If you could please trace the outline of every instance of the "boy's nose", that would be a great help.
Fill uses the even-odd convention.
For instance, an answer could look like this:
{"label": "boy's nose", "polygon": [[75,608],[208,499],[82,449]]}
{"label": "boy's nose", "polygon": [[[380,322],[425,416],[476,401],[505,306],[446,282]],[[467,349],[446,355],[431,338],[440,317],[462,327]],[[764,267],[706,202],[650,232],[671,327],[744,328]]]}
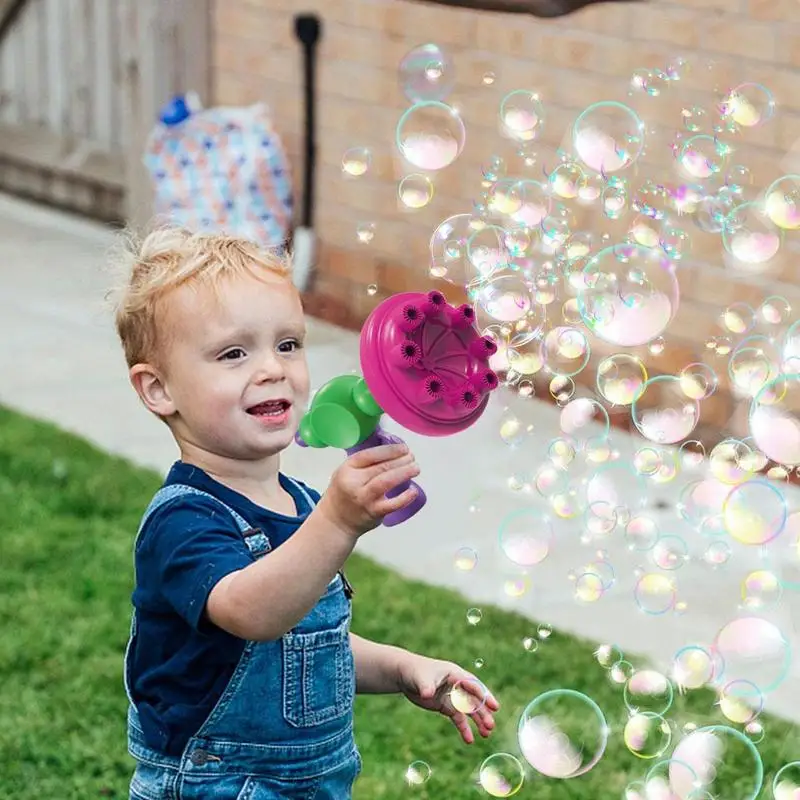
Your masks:
{"label": "boy's nose", "polygon": [[273,356],[267,356],[260,362],[254,379],[258,382],[273,381],[283,379],[285,376],[284,366],[279,359]]}

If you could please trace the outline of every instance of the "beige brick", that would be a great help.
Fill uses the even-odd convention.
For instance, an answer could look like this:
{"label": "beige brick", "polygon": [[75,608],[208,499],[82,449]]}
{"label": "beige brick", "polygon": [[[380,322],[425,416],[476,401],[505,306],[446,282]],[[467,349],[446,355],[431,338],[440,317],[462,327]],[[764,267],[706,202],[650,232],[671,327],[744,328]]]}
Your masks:
{"label": "beige brick", "polygon": [[672,0],[678,4],[689,8],[710,10],[725,11],[732,13],[739,13],[742,9],[745,0]]}
{"label": "beige brick", "polygon": [[702,18],[700,14],[688,10],[668,7],[657,4],[644,4],[636,9],[636,34],[641,40],[661,42],[677,46],[685,50],[693,50],[697,48],[701,37],[705,40],[705,32],[699,22]]}
{"label": "beige brick", "polygon": [[701,49],[713,53],[722,53],[757,60],[769,60],[774,53],[777,45],[777,32],[775,27],[769,24],[756,22],[744,18],[720,17],[710,16],[702,19],[698,18],[697,22],[702,28],[703,34],[699,44]]}
{"label": "beige brick", "polygon": [[576,28],[587,31],[618,36],[625,39],[634,32],[638,19],[638,7],[633,10],[627,5],[610,3],[591,6],[587,6],[568,16],[556,20],[540,21],[535,21],[537,25],[567,28]]}
{"label": "beige brick", "polygon": [[793,0],[746,0],[745,9],[746,15],[756,20],[762,20],[780,22],[798,21],[800,14],[797,3]]}
{"label": "beige brick", "polygon": [[535,61],[548,65],[609,75],[627,75],[630,71],[630,60],[626,44],[623,40],[610,37],[601,37],[580,31],[572,32],[564,32],[554,29],[553,33],[542,33],[533,44],[532,55]]}

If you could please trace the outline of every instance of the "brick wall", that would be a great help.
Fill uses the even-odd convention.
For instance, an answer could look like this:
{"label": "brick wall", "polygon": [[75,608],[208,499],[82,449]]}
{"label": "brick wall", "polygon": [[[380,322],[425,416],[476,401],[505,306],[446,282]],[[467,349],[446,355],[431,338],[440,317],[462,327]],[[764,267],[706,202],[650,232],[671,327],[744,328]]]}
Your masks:
{"label": "brick wall", "polygon": [[[437,224],[452,214],[468,212],[480,191],[481,166],[494,154],[506,157],[511,173],[527,169],[496,130],[497,109],[503,95],[518,88],[538,90],[548,115],[537,149],[539,163],[553,164],[555,150],[579,112],[604,98],[624,101],[634,69],[661,68],[678,55],[700,65],[659,97],[632,97],[652,130],[646,155],[635,168],[636,182],[647,176],[675,179],[669,133],[681,127],[681,109],[689,104],[712,108],[714,85],[731,87],[745,81],[761,83],[773,92],[778,106],[774,119],[738,138],[731,162],[749,166],[755,188],[764,188],[787,171],[787,154],[800,137],[800,4],[795,0],[655,0],[639,5],[608,4],[589,7],[557,21],[390,0],[217,0],[215,12],[214,102],[232,104],[267,101],[295,166],[295,185],[300,187],[303,120],[300,47],[293,34],[293,15],[299,11],[318,11],[324,23],[319,69],[319,139],[316,222],[321,247],[318,277],[305,303],[310,312],[356,329],[377,302],[398,291],[430,289],[428,241]],[[726,391],[725,360],[708,354],[706,339],[724,334],[718,323],[724,305],[742,300],[757,308],[764,297],[778,294],[800,308],[794,237],[788,236],[777,271],[757,277],[725,268],[720,237],[701,233],[688,221],[692,249],[681,263],[681,307],[668,331],[665,351],[658,356],[640,349],[651,372],[674,373],[690,362],[707,361],[723,379],[718,395],[703,404],[703,433],[712,437],[722,429],[742,433],[742,415]],[[412,212],[398,207],[397,182],[405,173],[394,148],[395,125],[408,103],[398,86],[397,67],[405,52],[427,40],[437,43],[454,59],[458,81],[450,101],[462,109],[467,129],[466,148],[453,166],[435,175],[436,197],[428,207]],[[359,180],[344,180],[341,167],[343,152],[355,146],[369,147],[374,155],[371,171]],[[375,235],[369,245],[359,243],[356,230],[363,222],[375,223]],[[584,229],[602,228],[598,211],[578,221]],[[450,286],[439,284],[453,300],[459,299]],[[596,341],[596,357],[610,351]],[[494,72],[495,81],[487,87],[482,77]],[[593,382],[595,371],[587,367],[583,377]]]}

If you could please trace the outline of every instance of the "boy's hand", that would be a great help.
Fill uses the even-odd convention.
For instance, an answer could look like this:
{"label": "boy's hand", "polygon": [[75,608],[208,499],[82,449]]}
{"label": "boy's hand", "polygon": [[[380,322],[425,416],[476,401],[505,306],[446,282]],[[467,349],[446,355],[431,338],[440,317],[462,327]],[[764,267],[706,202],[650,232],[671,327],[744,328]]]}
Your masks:
{"label": "boy's hand", "polygon": [[410,487],[397,496],[390,499],[385,497],[388,491],[416,477],[420,472],[413,455],[404,443],[369,448],[353,454],[334,472],[331,481],[318,506],[319,510],[336,526],[356,538],[379,525],[385,516],[406,506],[416,497],[417,489]]}
{"label": "boy's hand", "polygon": [[[472,719],[482,737],[487,738],[494,727],[494,714],[499,708],[499,703],[475,676],[453,663],[434,659],[412,653],[398,665],[399,688],[412,703],[424,709],[438,712],[450,719],[466,744],[474,743],[474,736],[468,720]],[[452,704],[455,698],[458,709]]]}

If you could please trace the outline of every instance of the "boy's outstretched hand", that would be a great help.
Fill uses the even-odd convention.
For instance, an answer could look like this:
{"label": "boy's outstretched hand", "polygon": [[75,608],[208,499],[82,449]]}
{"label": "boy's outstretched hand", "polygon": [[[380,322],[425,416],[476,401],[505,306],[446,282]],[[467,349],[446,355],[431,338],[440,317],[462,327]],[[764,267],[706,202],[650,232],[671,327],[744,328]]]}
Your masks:
{"label": "boy's outstretched hand", "polygon": [[[474,736],[468,720],[471,718],[481,736],[488,737],[495,725],[494,714],[499,708],[499,703],[477,678],[454,663],[430,658],[412,653],[410,658],[404,660],[399,666],[399,688],[411,702],[424,709],[440,713],[450,718],[466,744],[474,743]],[[455,694],[457,709],[453,704],[453,690],[456,686]]]}

